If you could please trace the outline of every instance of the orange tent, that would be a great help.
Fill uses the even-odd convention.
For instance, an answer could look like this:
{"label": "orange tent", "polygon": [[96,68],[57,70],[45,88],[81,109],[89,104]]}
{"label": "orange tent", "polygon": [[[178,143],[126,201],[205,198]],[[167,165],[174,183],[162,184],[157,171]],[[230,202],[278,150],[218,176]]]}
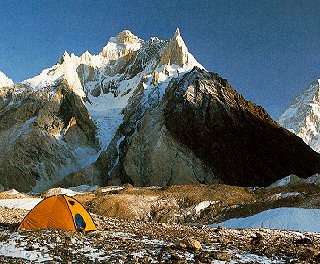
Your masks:
{"label": "orange tent", "polygon": [[30,211],[19,226],[18,230],[22,229],[29,230],[34,230],[46,228],[56,228],[64,230],[96,230],[96,227],[90,215],[79,202],[75,199],[71,197],[63,195],[53,196],[47,198],[42,201],[35,207]]}

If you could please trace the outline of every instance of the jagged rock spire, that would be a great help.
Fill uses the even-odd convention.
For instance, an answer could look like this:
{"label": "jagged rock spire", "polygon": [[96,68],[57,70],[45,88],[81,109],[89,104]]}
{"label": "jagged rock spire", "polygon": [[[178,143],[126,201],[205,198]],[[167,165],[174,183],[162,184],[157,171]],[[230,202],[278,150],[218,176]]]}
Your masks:
{"label": "jagged rock spire", "polygon": [[169,41],[163,50],[160,61],[159,65],[175,64],[181,66],[179,67],[183,67],[192,66],[190,67],[197,66],[202,67],[189,52],[187,47],[180,33],[180,32],[179,28],[177,28],[173,37],[170,42]]}
{"label": "jagged rock spire", "polygon": [[70,58],[70,57],[69,53],[65,50],[63,54],[60,58],[58,62],[59,64],[63,64],[64,63],[66,59]]}
{"label": "jagged rock spire", "polygon": [[178,29],[177,27],[175,33],[174,38],[178,38],[176,37],[181,36],[180,33],[179,27]]}

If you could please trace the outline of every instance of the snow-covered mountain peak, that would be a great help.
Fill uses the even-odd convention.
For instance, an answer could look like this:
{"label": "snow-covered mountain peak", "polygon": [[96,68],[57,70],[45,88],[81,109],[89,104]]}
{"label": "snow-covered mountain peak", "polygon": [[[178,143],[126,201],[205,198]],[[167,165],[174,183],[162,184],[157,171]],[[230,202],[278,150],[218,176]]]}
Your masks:
{"label": "snow-covered mountain peak", "polygon": [[115,37],[111,37],[109,41],[100,54],[100,55],[105,57],[109,59],[110,60],[116,60],[127,55],[140,49],[144,41],[133,34],[128,30],[125,30],[121,32]]}
{"label": "snow-covered mountain peak", "polygon": [[63,64],[66,59],[67,61],[70,57],[69,53],[65,50],[63,54],[60,58],[58,62],[59,64]]}
{"label": "snow-covered mountain peak", "polygon": [[316,151],[320,152],[320,79],[315,79],[306,89],[303,93],[296,97],[288,109],[284,113],[280,115],[279,119],[279,123],[284,127],[290,130],[303,139],[305,143],[309,145]]}
{"label": "snow-covered mountain peak", "polygon": [[128,30],[125,30],[121,32],[116,36],[117,41],[120,43],[131,43],[131,44],[143,42],[143,40],[133,34],[132,33],[132,32]]}
{"label": "snow-covered mountain peak", "polygon": [[79,78],[78,69],[80,65],[85,65],[94,69],[103,68],[109,62],[107,58],[99,55],[92,55],[87,51],[83,53],[80,57],[73,53],[69,54],[66,50],[61,57],[57,64],[56,64],[51,67],[44,70],[38,75],[32,78],[30,78],[22,82],[24,86],[19,90],[23,91],[25,89],[31,89],[34,91],[42,90],[48,87],[55,86],[62,78],[66,81],[71,89],[82,98],[86,96],[83,87]]}
{"label": "snow-covered mountain peak", "polygon": [[0,71],[0,88],[5,87],[9,87],[13,85],[14,84],[12,80],[6,76],[3,72]]}

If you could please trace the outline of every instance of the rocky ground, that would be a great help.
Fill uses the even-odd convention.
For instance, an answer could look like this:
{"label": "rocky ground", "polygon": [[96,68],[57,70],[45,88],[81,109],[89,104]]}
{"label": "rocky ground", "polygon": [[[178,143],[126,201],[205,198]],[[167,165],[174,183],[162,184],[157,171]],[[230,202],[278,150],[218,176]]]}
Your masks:
{"label": "rocky ground", "polygon": [[318,261],[320,234],[283,231],[274,231],[262,229],[256,230],[231,230],[223,228],[211,228],[203,226],[197,226],[174,224],[169,224],[119,220],[95,215],[94,219],[100,230],[85,234],[71,231],[48,230],[36,231],[21,231],[17,232],[3,229],[0,234],[0,247],[1,251],[5,250],[7,256],[0,257],[1,263],[26,263],[40,260],[49,263],[66,263],[70,262],[85,263],[99,262],[106,263],[211,263],[215,261],[238,263],[309,263]]}
{"label": "rocky ground", "polygon": [[[205,223],[211,222],[215,219],[223,219],[237,216],[253,214],[270,207],[287,206],[291,203],[295,206],[317,207],[318,201],[318,186],[301,186],[281,187],[270,189],[257,189],[218,185],[207,186],[203,185],[194,186],[174,186],[166,188],[134,188],[130,186],[100,188],[93,192],[76,195],[77,199],[82,202],[92,215],[99,230],[85,233],[50,229],[37,231],[15,231],[16,227],[22,220],[29,210],[0,208],[0,263],[33,263],[37,262],[50,263],[315,263],[320,262],[320,233],[315,233],[261,229],[228,229],[221,227],[209,227]],[[26,198],[27,196],[12,194],[12,198]],[[9,194],[0,198],[11,198]]]}
{"label": "rocky ground", "polygon": [[289,231],[280,231],[263,229],[241,230],[233,230],[220,227],[214,228],[201,225],[175,224],[170,224],[129,220],[123,220],[102,216],[94,215],[94,220],[98,227],[98,231],[83,233],[72,231],[51,230],[29,231],[18,231],[10,230],[15,224],[2,226],[0,233],[0,241],[1,263],[26,263],[33,262],[56,263],[183,263],[312,263],[320,261],[320,233],[305,233]]}

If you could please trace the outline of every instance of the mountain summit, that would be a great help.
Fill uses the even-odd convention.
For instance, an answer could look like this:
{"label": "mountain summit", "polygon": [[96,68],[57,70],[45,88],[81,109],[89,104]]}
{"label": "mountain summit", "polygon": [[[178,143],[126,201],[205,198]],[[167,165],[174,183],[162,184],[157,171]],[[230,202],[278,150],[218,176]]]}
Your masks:
{"label": "mountain summit", "polygon": [[111,39],[97,56],[87,52],[79,56],[65,52],[57,63],[34,77],[1,89],[0,99],[0,184],[2,189],[14,188],[25,191],[40,191],[53,186],[72,186],[84,184],[117,184],[130,183],[137,186],[207,183],[224,183],[251,186],[261,185],[265,186],[292,173],[304,178],[320,171],[320,155],[313,151],[297,137],[274,122],[264,109],[246,100],[231,87],[226,80],[205,70],[190,53],[178,29],[170,40],[160,40],[154,36],[145,42],[126,29]]}
{"label": "mountain summit", "polygon": [[127,30],[125,30],[121,32],[115,37],[111,37],[109,41],[105,47],[103,49],[100,54],[100,55],[105,57],[109,59],[110,60],[116,60],[140,49],[144,41],[131,33],[131,31]]}
{"label": "mountain summit", "polygon": [[189,53],[184,41],[180,34],[180,30],[177,28],[175,33],[173,37],[170,42],[168,42],[166,46],[165,46],[161,55],[160,63],[158,64],[162,65],[169,64],[174,64],[178,65],[182,67],[185,65],[197,65],[198,67],[202,67],[196,61],[192,54]]}

